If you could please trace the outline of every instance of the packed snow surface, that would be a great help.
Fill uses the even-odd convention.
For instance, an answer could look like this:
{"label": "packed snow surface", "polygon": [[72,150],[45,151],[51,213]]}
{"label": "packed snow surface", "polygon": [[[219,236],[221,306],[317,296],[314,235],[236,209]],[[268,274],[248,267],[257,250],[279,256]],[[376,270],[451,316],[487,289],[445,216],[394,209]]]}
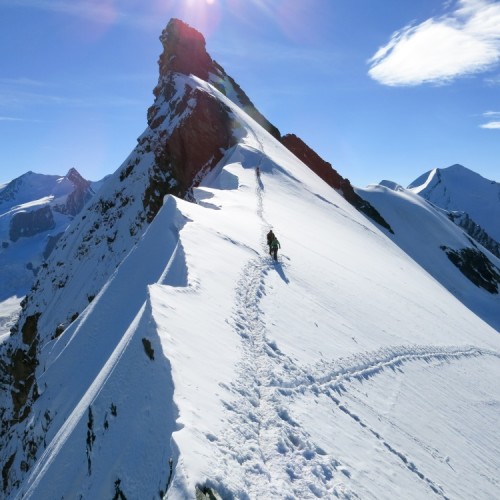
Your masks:
{"label": "packed snow surface", "polygon": [[[152,498],[162,494],[171,499],[194,498],[196,485],[213,487],[223,498],[340,498],[349,499],[440,498],[497,499],[500,489],[500,335],[466,307],[389,238],[250,119],[207,84],[203,86],[231,107],[244,136],[196,191],[197,204],[168,197],[149,229],[80,317],[57,339],[45,346],[38,387],[41,393],[32,411],[32,426],[47,426],[46,445],[16,498],[110,498],[121,493],[127,498]],[[277,263],[268,255],[264,236],[272,227],[281,244]]]}

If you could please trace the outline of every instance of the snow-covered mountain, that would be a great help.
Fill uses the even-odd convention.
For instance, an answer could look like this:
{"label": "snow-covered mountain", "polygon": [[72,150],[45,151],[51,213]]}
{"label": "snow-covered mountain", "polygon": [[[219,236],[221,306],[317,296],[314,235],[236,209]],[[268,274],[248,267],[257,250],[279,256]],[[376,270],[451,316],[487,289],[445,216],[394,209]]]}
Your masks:
{"label": "snow-covered mountain", "polygon": [[[0,303],[17,305],[30,289],[41,266],[59,238],[76,214],[80,212],[85,204],[99,188],[100,182],[91,182],[83,179],[76,169],[71,168],[65,176],[36,174],[29,172],[0,187]],[[10,307],[0,307],[0,334],[7,325],[9,314],[3,315],[5,310],[10,311]]]}
{"label": "snow-covered mountain", "polygon": [[461,165],[456,164],[447,168],[441,169],[437,168],[422,175],[409,185],[408,189],[449,212],[449,217],[468,232],[471,236],[480,242],[496,255],[500,257],[500,187],[500,183],[485,178]]}
{"label": "snow-covered mountain", "polygon": [[[368,210],[365,202],[346,200],[347,185],[325,181],[283,144],[280,134],[255,108],[234,81],[205,53],[203,36],[174,19],[161,36],[160,76],[146,129],[132,153],[70,225],[40,271],[12,335],[0,344],[2,494],[7,498],[224,498],[495,498],[499,490],[500,335],[475,312],[458,299],[391,238],[412,233],[390,212]],[[447,232],[442,244],[455,251],[466,241],[464,233],[448,219],[429,216],[430,231]],[[452,286],[463,287],[463,275],[442,250],[428,257],[445,270]],[[278,263],[270,260],[264,237],[272,226],[281,243]],[[470,296],[481,302],[486,291],[470,287]]]}

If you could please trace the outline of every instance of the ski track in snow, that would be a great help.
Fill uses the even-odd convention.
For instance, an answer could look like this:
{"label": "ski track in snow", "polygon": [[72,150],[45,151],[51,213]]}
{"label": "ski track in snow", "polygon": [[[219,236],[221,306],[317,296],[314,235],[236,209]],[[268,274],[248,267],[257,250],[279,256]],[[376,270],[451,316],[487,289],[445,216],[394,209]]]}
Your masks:
{"label": "ski track in snow", "polygon": [[[267,339],[265,317],[259,303],[266,293],[266,277],[278,266],[268,257],[259,257],[249,261],[243,269],[235,290],[235,308],[230,323],[242,340],[243,355],[239,368],[240,376],[227,388],[235,396],[233,400],[224,402],[228,414],[226,431],[223,437],[207,436],[216,446],[222,464],[235,460],[240,464],[246,490],[238,492],[236,498],[283,498],[334,497],[348,499],[360,498],[344,483],[351,475],[349,469],[314,443],[305,428],[294,421],[288,410],[294,399],[307,393],[326,396],[333,402],[332,406],[345,414],[366,431],[432,491],[441,498],[448,498],[442,488],[424,474],[412,460],[354,413],[341,400],[342,394],[348,391],[346,384],[371,378],[387,369],[399,373],[403,364],[418,361],[438,364],[464,358],[489,355],[500,357],[498,353],[471,346],[396,346],[329,362],[323,361],[313,366],[302,366],[281,352],[276,345]],[[257,213],[262,221],[262,242],[270,225],[264,218],[262,179],[257,178]],[[222,482],[227,473],[218,478]],[[263,243],[263,249],[267,254],[267,248]],[[436,450],[427,450],[434,455]]]}

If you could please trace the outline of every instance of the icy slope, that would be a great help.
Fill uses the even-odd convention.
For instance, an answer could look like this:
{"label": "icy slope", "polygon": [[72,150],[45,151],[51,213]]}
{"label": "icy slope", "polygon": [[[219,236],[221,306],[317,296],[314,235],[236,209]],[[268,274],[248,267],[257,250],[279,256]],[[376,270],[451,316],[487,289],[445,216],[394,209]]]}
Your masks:
{"label": "icy slope", "polygon": [[[47,385],[32,409],[32,425],[49,427],[39,460],[19,489],[19,498],[104,498],[122,493],[126,498],[151,498],[167,490],[167,498],[195,498],[195,489],[211,488],[224,498],[494,498],[499,488],[496,472],[500,464],[499,411],[500,337],[384,235],[261,128],[233,107],[232,111],[242,126],[242,139],[196,191],[197,205],[169,197],[145,234],[83,314],[44,351],[43,377]],[[271,261],[265,250],[264,235],[272,225],[282,245],[278,264]],[[219,93],[206,84],[204,88],[231,106]]]}
{"label": "icy slope", "polygon": [[445,211],[434,206],[410,189],[406,190],[400,187],[390,188],[380,185],[356,190],[360,195],[374,205],[394,229],[394,234],[387,234],[395,242],[411,257],[470,309],[500,332],[500,295],[479,287],[466,277],[449,258],[444,250],[450,249],[457,251],[466,248],[483,253],[500,277],[500,260],[485,249],[471,240],[462,229],[450,221]]}

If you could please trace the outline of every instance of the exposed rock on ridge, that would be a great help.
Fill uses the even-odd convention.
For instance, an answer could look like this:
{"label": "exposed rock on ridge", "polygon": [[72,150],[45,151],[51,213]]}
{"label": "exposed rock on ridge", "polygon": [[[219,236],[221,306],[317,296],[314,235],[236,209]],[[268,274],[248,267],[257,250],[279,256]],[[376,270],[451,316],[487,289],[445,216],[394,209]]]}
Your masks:
{"label": "exposed rock on ridge", "polygon": [[224,70],[216,61],[212,60],[206,51],[206,42],[202,34],[185,23],[177,19],[171,19],[160,37],[164,50],[159,60],[160,74],[159,86],[155,88],[154,94],[158,95],[162,76],[166,76],[171,72],[176,72],[186,75],[194,75],[210,83],[240,107],[250,116],[276,138],[280,138],[280,131],[266,119],[257,109],[242,89]]}
{"label": "exposed rock on ridge", "polygon": [[94,193],[91,187],[90,181],[84,179],[75,168],[71,168],[66,175],[66,178],[71,182],[74,187],[74,189],[68,196],[65,203],[62,205],[56,205],[55,210],[59,211],[62,213],[74,216],[80,212],[88,201],[93,197]]}
{"label": "exposed rock on ridge", "polygon": [[481,226],[471,219],[467,213],[454,211],[452,212],[448,212],[449,219],[459,226],[463,228],[466,233],[495,255],[500,258],[500,243],[490,237],[486,231]]}
{"label": "exposed rock on ridge", "polygon": [[54,228],[55,224],[51,207],[47,205],[38,209],[30,211],[22,211],[14,214],[10,222],[9,235],[11,241],[15,242],[22,237],[30,237],[42,232],[44,232]]}
{"label": "exposed rock on ridge", "polygon": [[375,208],[367,201],[361,198],[354,190],[348,179],[342,177],[332,166],[332,165],[324,160],[313,150],[298,137],[293,134],[288,134],[282,137],[281,142],[296,156],[314,172],[328,184],[339,192],[350,204],[383,227],[392,233],[392,229]]}

